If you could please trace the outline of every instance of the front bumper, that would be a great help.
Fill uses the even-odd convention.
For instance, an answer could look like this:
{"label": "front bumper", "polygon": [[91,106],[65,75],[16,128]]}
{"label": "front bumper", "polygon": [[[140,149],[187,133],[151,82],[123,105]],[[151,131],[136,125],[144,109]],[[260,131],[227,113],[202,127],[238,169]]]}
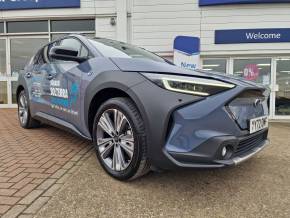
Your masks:
{"label": "front bumper", "polygon": [[[233,136],[217,137],[212,138],[208,140],[204,143],[197,147],[194,151],[188,152],[170,152],[163,150],[166,155],[175,165],[179,167],[190,168],[219,168],[229,166],[234,166],[239,164],[249,159],[261,151],[269,144],[269,140],[267,139],[268,131],[267,129],[259,132],[255,134],[244,137],[237,138]],[[233,150],[230,158],[226,158],[226,159],[221,156],[221,151],[223,147],[228,145],[232,146]]]}
{"label": "front bumper", "polygon": [[264,90],[259,88],[240,84],[235,88],[228,91],[204,98],[169,91],[163,89],[148,81],[146,81],[131,88],[128,92],[133,98],[138,106],[145,123],[148,147],[147,154],[151,164],[157,168],[164,169],[177,169],[181,167],[200,168],[217,168],[237,164],[249,158],[266,146],[268,130],[264,130],[257,133],[258,134],[264,131],[265,136],[260,142],[246,151],[248,152],[242,152],[228,159],[222,159],[219,155],[223,146],[226,143],[233,145],[233,149],[237,149],[238,144],[244,139],[254,136],[255,134],[250,135],[248,130],[240,127],[239,124],[229,112],[226,105],[242,93],[249,90]]}

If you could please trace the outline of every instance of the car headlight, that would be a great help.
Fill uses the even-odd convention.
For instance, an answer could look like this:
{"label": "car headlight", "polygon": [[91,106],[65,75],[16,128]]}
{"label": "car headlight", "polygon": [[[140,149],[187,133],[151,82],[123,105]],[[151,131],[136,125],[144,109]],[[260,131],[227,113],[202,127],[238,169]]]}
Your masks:
{"label": "car headlight", "polygon": [[157,85],[165,89],[176,92],[201,96],[208,96],[216,94],[230,89],[235,87],[235,85],[230,83],[223,82],[218,80],[197,77],[181,76],[169,75],[149,73],[144,73],[142,74]]}

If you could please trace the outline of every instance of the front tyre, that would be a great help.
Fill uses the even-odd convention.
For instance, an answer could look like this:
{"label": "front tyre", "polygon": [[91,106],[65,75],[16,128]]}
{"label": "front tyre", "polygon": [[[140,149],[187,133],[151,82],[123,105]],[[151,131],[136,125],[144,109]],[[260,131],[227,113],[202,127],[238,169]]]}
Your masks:
{"label": "front tyre", "polygon": [[98,159],[106,172],[111,176],[119,180],[133,180],[149,172],[150,166],[146,153],[146,137],[144,123],[134,103],[128,98],[114,98],[105,102],[99,109],[94,120],[93,135],[93,139]]}
{"label": "front tyre", "polygon": [[28,99],[26,94],[24,90],[22,90],[19,95],[18,98],[18,116],[19,122],[21,126],[22,127],[26,129],[35,128],[39,126],[40,124],[38,121],[32,118],[30,113]]}

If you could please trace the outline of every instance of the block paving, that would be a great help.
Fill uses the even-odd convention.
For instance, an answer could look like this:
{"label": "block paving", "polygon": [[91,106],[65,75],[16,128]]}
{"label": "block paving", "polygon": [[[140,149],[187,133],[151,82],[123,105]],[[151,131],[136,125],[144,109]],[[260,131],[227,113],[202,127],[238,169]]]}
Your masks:
{"label": "block paving", "polygon": [[14,217],[25,218],[33,217],[41,207],[45,205],[49,200],[62,186],[79,167],[92,153],[92,147],[90,142],[77,137],[61,130],[52,127],[46,126],[34,129],[26,130],[20,127],[18,123],[17,110],[13,109],[0,109],[0,217],[5,218],[12,218]]}

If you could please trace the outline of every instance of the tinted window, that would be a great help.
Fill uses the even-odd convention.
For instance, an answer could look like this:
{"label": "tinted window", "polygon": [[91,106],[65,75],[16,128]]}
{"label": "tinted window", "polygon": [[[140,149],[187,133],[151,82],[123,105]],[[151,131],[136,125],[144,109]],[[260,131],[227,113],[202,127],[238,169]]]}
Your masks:
{"label": "tinted window", "polygon": [[96,48],[99,52],[101,52],[105,57],[109,57],[130,58],[141,58],[148,59],[160,62],[164,62],[166,61],[162,58],[150,52],[138,47],[121,42],[116,41],[107,39],[99,38],[94,38],[93,40],[89,40]]}
{"label": "tinted window", "polygon": [[51,21],[51,31],[54,32],[62,32],[79,31],[95,31],[95,20],[59,20],[57,21],[53,20],[55,21]]}
{"label": "tinted window", "polygon": [[16,22],[8,22],[7,25],[7,32],[9,33],[13,33],[30,32],[48,32],[48,22],[46,21],[30,21],[26,22],[22,21],[18,21]]}
{"label": "tinted window", "polygon": [[0,22],[0,33],[4,33],[4,23],[2,22]]}
{"label": "tinted window", "polygon": [[61,43],[62,46],[66,46],[72,48],[77,51],[78,51],[78,56],[81,57],[87,57],[88,55],[88,50],[84,47],[80,41],[74,38],[69,38],[62,40]]}

